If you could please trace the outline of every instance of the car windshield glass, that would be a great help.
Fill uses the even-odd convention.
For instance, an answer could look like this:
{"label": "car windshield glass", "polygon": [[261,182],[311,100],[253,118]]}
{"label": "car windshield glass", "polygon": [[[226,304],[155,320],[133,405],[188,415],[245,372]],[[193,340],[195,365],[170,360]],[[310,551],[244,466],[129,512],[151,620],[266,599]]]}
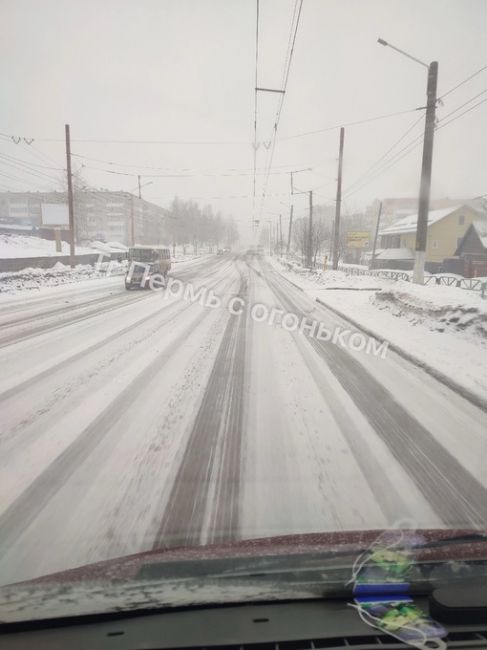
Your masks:
{"label": "car windshield glass", "polygon": [[441,583],[485,578],[487,506],[487,1],[475,0],[87,0],[82,2],[2,0],[0,151],[0,621],[70,616],[76,601],[80,615],[151,606],[334,596],[349,596],[364,561],[390,566],[422,593]]}
{"label": "car windshield glass", "polygon": [[140,249],[135,248],[129,250],[129,260],[149,262],[156,260],[160,256],[162,256],[162,253],[156,250],[152,249],[144,249],[138,248]]}

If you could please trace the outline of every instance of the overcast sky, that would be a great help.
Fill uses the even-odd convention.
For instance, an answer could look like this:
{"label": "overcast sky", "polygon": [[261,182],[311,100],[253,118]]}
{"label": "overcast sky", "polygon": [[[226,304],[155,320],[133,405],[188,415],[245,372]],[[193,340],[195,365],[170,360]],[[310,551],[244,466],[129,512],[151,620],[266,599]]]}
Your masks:
{"label": "overcast sky", "polygon": [[[83,174],[90,185],[132,191],[137,185],[136,174],[168,174],[167,178],[142,178],[144,197],[164,206],[176,195],[206,203],[246,224],[252,218],[252,183],[256,0],[1,0],[0,67],[3,99],[0,103],[0,133],[35,138],[31,146],[0,138],[0,154],[59,168],[64,167],[64,123],[71,123],[73,152],[87,158],[75,158],[75,170],[84,162]],[[376,42],[378,35],[428,63],[438,59],[440,96],[487,63],[487,2],[483,0],[304,0],[262,218],[289,211],[289,169],[313,168],[295,177],[300,190],[315,188],[315,203],[327,203],[334,199],[339,130],[287,139],[288,136],[424,106],[427,69]],[[419,183],[421,146],[375,179],[368,177],[351,187],[421,116],[412,112],[346,128],[344,166],[344,211],[362,209],[376,197],[416,196]],[[487,193],[487,102],[436,133],[432,196],[469,197]],[[291,0],[260,0],[259,86],[280,88],[295,1]],[[49,178],[34,176],[0,158],[0,189],[46,189],[56,183]],[[447,97],[438,112],[439,119],[487,88],[487,69]],[[279,94],[259,94],[258,113],[258,142],[269,141]],[[262,144],[258,150],[257,196],[262,193],[267,152]],[[173,140],[179,144],[89,143],[75,140]],[[397,152],[422,132],[422,121],[396,147]],[[295,197],[296,214],[306,212],[306,197]],[[182,169],[192,169],[190,178],[170,178]],[[134,173],[130,176],[108,174],[105,169]],[[487,98],[486,93],[454,115]],[[44,174],[58,176],[58,171],[37,168]],[[121,163],[113,165],[91,159]]]}

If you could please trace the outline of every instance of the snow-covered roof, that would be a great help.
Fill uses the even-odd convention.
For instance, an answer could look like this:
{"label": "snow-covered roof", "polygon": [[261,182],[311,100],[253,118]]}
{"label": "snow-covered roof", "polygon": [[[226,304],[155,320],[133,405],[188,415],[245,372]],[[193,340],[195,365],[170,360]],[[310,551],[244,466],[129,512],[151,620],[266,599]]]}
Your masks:
{"label": "snow-covered roof", "polygon": [[110,241],[106,243],[109,246],[113,249],[124,251],[128,251],[128,247],[126,245],[116,241]]}
{"label": "snow-covered roof", "polygon": [[376,259],[385,260],[409,260],[414,259],[414,253],[408,248],[391,248],[389,249],[383,249],[376,255]]}
{"label": "snow-covered roof", "polygon": [[163,250],[170,248],[168,244],[166,245],[161,245],[157,244],[157,245],[136,244],[136,245],[129,247],[133,249],[154,250],[160,250],[165,249]]}
{"label": "snow-covered roof", "polygon": [[[391,226],[385,229],[380,231],[380,235],[406,234],[407,233],[416,232],[418,214],[413,214],[399,220]],[[429,226],[441,220],[462,206],[458,205],[431,211],[428,213],[428,224]]]}
{"label": "snow-covered roof", "polygon": [[484,247],[487,248],[487,220],[483,221],[476,221],[473,223],[473,227],[474,227]]}
{"label": "snow-covered roof", "polygon": [[128,252],[128,247],[124,245],[117,242],[109,242],[107,243],[96,240],[90,242],[90,246],[94,249],[99,250],[103,252],[109,253],[116,252]]}

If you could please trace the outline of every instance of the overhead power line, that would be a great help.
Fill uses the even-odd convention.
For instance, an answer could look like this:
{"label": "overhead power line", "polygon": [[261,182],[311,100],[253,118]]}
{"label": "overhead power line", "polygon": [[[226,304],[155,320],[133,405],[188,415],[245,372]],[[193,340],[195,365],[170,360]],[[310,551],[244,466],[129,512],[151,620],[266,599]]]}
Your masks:
{"label": "overhead power line", "polygon": [[476,104],[470,107],[466,110],[461,113],[445,123],[442,119],[442,122],[436,128],[436,130],[439,130],[444,127],[454,122],[477,107],[486,102],[487,102],[487,97]]}
{"label": "overhead power line", "polygon": [[418,107],[416,108],[399,111],[354,121],[337,124],[317,130],[309,131],[287,136],[283,136],[279,138],[279,141],[289,140],[318,134],[330,131],[338,130],[342,127],[348,127],[365,124],[393,117],[399,116],[418,111],[423,110],[423,107]]}
{"label": "overhead power line", "polygon": [[367,177],[375,171],[380,164],[396,147],[399,143],[403,141],[408,134],[423,120],[425,114],[421,114],[419,118],[415,120],[413,124],[401,135],[399,139],[395,141],[393,145],[383,154],[362,174],[344,190],[345,195],[349,190],[358,184]]}
{"label": "overhead power line", "polygon": [[11,160],[12,159],[7,158],[2,154],[0,154],[0,164],[13,168],[15,170],[23,172],[28,174],[37,178],[43,179],[45,178],[55,182],[59,182],[59,179],[40,170],[34,169],[24,164],[20,164]]}
{"label": "overhead power line", "polygon": [[252,217],[255,221],[256,181],[257,151],[257,117],[258,95],[258,61],[259,39],[259,0],[256,0],[256,26],[255,49],[255,75],[254,98],[254,131],[253,154],[253,200]]}
{"label": "overhead power line", "polygon": [[38,164],[40,163],[30,161],[3,153],[0,154],[3,158],[11,161],[17,163],[21,163],[33,169],[39,169],[44,170],[42,169],[53,171],[66,171],[59,167],[47,166],[43,164]]}
{"label": "overhead power line", "polygon": [[485,70],[487,69],[487,65],[484,65],[484,66],[469,76],[459,83],[443,94],[438,98],[442,100],[450,94],[469,81]]}
{"label": "overhead power line", "polygon": [[[177,173],[156,174],[144,173],[139,175],[145,178],[182,178],[205,177],[212,177],[219,178],[223,177],[234,178],[262,175],[266,175],[267,171],[262,172],[241,172],[233,173],[229,172],[213,173],[206,173],[202,172],[196,173],[185,173],[175,174]],[[99,171],[110,174],[131,177],[138,175],[134,172],[124,172],[116,170],[106,169],[89,165],[84,165],[84,168]],[[271,175],[288,175],[289,171],[273,171]],[[311,171],[311,168],[307,168],[299,171]]]}
{"label": "overhead power line", "polygon": [[[245,140],[194,141],[172,140],[110,139],[92,139],[74,138],[72,142],[91,144],[119,144],[160,145],[168,144],[181,145],[244,145],[248,146],[252,144]],[[278,137],[276,141],[283,141],[317,134],[340,129],[342,126],[347,127],[359,125],[403,115],[424,109],[422,107],[414,108],[366,118],[334,125],[311,131],[294,134],[286,136]],[[34,142],[40,142],[65,143],[64,139],[60,138],[42,138],[36,137],[31,139]],[[17,136],[0,133],[0,137],[10,141]]]}
{"label": "overhead power line", "polygon": [[[422,144],[422,136],[419,136],[410,142],[402,149],[394,155],[392,159],[385,161],[381,167],[367,180],[354,189],[348,192],[345,196],[349,196],[362,189],[399,162],[410,153]],[[462,107],[469,103],[483,93],[480,93],[475,96],[443,117],[439,124],[435,128],[435,132],[454,122],[487,101],[487,97],[449,120],[444,121],[449,117],[458,111]]]}
{"label": "overhead power line", "polygon": [[27,182],[25,178],[20,178],[17,176],[13,176],[9,174],[3,173],[5,172],[0,172],[0,176],[2,176],[6,178],[8,178],[15,181],[15,182],[19,182],[23,184],[25,187],[25,185],[28,181]]}
{"label": "overhead power line", "polygon": [[[75,153],[70,154],[80,159],[102,163],[108,165],[133,168],[134,170],[144,170],[146,169],[159,171],[186,172],[205,172],[209,171],[230,172],[253,172],[253,167],[238,168],[232,167],[225,168],[221,167],[208,168],[172,167],[153,166],[125,163],[91,157]],[[274,169],[288,170],[284,173],[287,173],[296,168],[298,163],[276,166],[275,165]],[[265,171],[266,167],[257,167],[257,171]],[[320,168],[320,165],[314,165],[313,168]],[[137,175],[137,171],[135,171],[130,175]],[[139,174],[145,176],[145,172]]]}
{"label": "overhead power line", "polygon": [[299,8],[296,13],[296,3],[293,15],[293,21],[291,25],[291,32],[292,36],[291,45],[287,59],[287,66],[285,62],[284,82],[276,114],[274,124],[271,140],[270,153],[268,165],[268,173],[264,180],[264,184],[263,189],[259,214],[259,218],[261,218],[266,194],[267,190],[270,172],[272,166],[279,123],[286,94],[289,77],[294,50],[303,4],[303,0],[299,0]]}

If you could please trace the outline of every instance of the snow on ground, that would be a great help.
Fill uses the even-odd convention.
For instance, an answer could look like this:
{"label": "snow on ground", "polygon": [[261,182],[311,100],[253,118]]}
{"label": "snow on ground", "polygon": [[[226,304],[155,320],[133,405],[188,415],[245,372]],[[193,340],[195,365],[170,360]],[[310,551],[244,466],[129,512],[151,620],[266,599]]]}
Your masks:
{"label": "snow on ground", "polygon": [[28,290],[38,290],[49,287],[55,287],[59,285],[93,279],[105,278],[109,275],[121,275],[125,273],[127,262],[111,261],[95,266],[84,264],[77,265],[73,268],[58,261],[52,268],[27,268],[20,271],[0,273],[0,295],[5,294],[10,295]]}
{"label": "snow on ground", "polygon": [[[212,532],[227,539],[310,531],[371,528],[394,524],[401,516],[410,516],[420,527],[436,527],[468,521],[470,502],[477,505],[484,493],[462,477],[453,485],[448,478],[471,475],[486,487],[486,414],[393,352],[385,358],[324,346],[318,350],[299,333],[248,319],[232,326],[228,311],[152,292],[125,292],[121,276],[42,290],[33,297],[24,293],[1,299],[3,342],[0,361],[10,371],[1,378],[2,450],[0,469],[4,477],[0,507],[0,583],[6,583],[162,546],[160,529],[172,511],[180,518],[181,506],[205,510],[196,531],[198,541],[204,544]],[[323,321],[329,331],[343,320],[288,284],[259,260],[248,266],[240,259],[213,256],[189,263],[180,277],[213,291],[225,304],[241,290],[248,303],[282,307]],[[452,518],[439,506],[462,497],[467,507]],[[326,291],[323,284],[309,283],[319,294],[371,296],[371,291]],[[176,534],[195,536],[194,527],[182,519]],[[245,325],[245,336],[238,355],[236,345]],[[428,458],[424,439],[436,450]],[[242,376],[241,393],[235,389],[237,376]],[[173,494],[176,478],[182,489]],[[231,366],[219,363],[234,358]],[[234,504],[241,510],[234,519]]]}
{"label": "snow on ground", "polygon": [[[93,280],[115,275],[124,275],[128,262],[124,261],[107,261],[95,265],[79,264],[73,269],[68,265],[58,262],[51,268],[44,268],[30,267],[18,271],[0,272],[0,296],[13,295],[19,292],[33,290],[37,292],[42,289],[87,280]],[[176,251],[176,256],[171,258],[171,262],[179,268],[183,265],[208,256],[207,254],[193,254]],[[109,245],[102,244],[106,249],[98,248],[99,252],[109,253],[116,251],[116,245],[124,246],[110,241]],[[0,248],[0,259],[2,251]],[[122,252],[119,248],[117,252]]]}
{"label": "snow on ground", "polygon": [[[384,527],[390,524],[387,511],[370,486],[370,477],[380,473],[385,492],[393,492],[384,486],[391,484],[401,494],[407,494],[415,506],[414,517],[422,525],[439,525],[435,515],[421,496],[411,479],[397,463],[328,366],[317,359],[299,333],[291,334],[283,329],[256,322],[251,333],[252,346],[249,355],[249,391],[247,432],[244,438],[246,467],[243,479],[244,493],[241,509],[242,525],[247,537],[290,534],[294,531],[311,532],[326,530]],[[275,305],[275,299],[265,277],[253,277],[250,304]],[[398,498],[396,512],[408,513],[406,506]]]}
{"label": "snow on ground", "polygon": [[454,381],[483,399],[487,399],[487,300],[482,299],[479,293],[459,288],[440,285],[419,286],[408,282],[368,276],[347,275],[344,271],[316,271],[312,273],[295,265],[269,258],[274,267],[308,294],[366,329],[417,360],[419,365],[430,368]]}
{"label": "snow on ground", "polygon": [[420,324],[432,331],[443,332],[460,332],[465,339],[471,339],[474,343],[479,339],[480,344],[487,345],[487,300],[481,298],[479,293],[454,287],[429,285],[421,286],[399,280],[393,287],[383,289],[375,294],[372,303],[380,309],[388,311],[395,316],[405,318],[413,325]]}
{"label": "snow on ground", "polygon": [[[15,235],[0,233],[0,259],[10,259],[14,258],[54,256],[69,255],[69,244],[66,242],[61,242],[62,252],[56,252],[56,243],[57,242],[32,236]],[[93,254],[94,250],[92,248],[84,246],[76,246],[76,254]]]}

